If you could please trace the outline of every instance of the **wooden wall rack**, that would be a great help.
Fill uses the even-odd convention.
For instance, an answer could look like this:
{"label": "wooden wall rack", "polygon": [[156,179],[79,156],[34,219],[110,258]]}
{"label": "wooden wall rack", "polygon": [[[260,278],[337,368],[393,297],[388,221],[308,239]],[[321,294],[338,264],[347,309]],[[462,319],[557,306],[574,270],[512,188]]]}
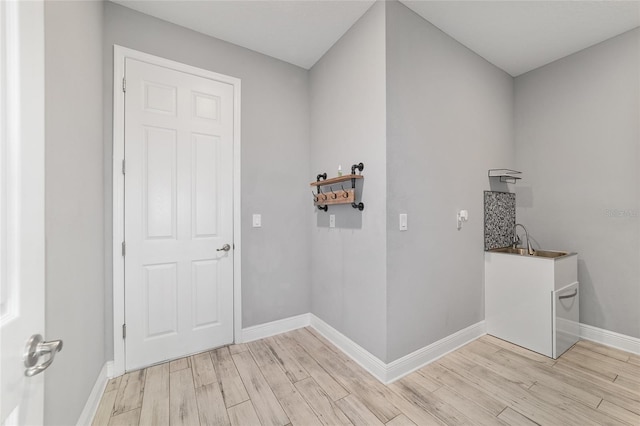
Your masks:
{"label": "wooden wall rack", "polygon": [[[363,162],[351,166],[351,174],[327,179],[327,173],[318,174],[315,182],[310,183],[310,186],[316,187],[317,191],[315,194],[312,189],[314,204],[321,210],[328,211],[328,205],[349,204],[360,211],[364,210],[364,203],[360,202],[356,204],[356,187],[355,183],[357,179],[363,179],[362,175],[356,173],[357,169],[360,173],[364,168]],[[343,183],[351,180],[351,188],[345,189]],[[329,186],[329,191],[323,191],[322,188]]]}

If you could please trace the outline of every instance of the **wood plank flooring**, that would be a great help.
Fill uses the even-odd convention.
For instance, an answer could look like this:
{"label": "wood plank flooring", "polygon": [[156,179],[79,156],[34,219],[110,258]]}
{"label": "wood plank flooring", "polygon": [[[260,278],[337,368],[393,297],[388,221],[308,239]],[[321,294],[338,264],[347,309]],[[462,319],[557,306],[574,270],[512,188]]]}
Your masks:
{"label": "wood plank flooring", "polygon": [[490,336],[484,336],[429,365],[387,386],[383,385],[312,329],[305,328],[250,343],[225,347],[127,374],[109,381],[93,422],[95,426],[110,425],[236,425],[241,426],[264,425],[386,425],[391,426],[428,425],[640,425],[640,356],[582,340],[556,361]]}

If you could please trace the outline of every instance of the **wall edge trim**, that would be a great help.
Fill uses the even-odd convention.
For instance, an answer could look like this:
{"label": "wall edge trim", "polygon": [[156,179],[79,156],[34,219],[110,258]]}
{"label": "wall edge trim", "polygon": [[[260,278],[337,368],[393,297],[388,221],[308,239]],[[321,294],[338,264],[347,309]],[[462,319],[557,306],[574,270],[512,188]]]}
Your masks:
{"label": "wall edge trim", "polygon": [[[309,326],[313,328],[337,348],[384,384],[389,384],[435,361],[486,334],[486,322],[483,320],[471,325],[389,363],[385,363],[323,320],[311,313],[308,313],[242,329],[242,342],[248,342]],[[640,339],[603,329],[580,323],[580,338],[598,343],[610,347],[640,355]]]}
{"label": "wall edge trim", "polygon": [[311,326],[313,328],[349,357],[383,383],[387,383],[386,379],[387,375],[387,364],[375,356],[324,321],[313,314],[310,314]]}
{"label": "wall edge trim", "polygon": [[434,361],[468,343],[486,334],[486,328],[484,320],[456,332],[387,364],[363,348],[319,318],[311,313],[311,327],[315,329],[339,349],[365,369],[384,384],[389,384]]}
{"label": "wall edge trim", "polygon": [[630,336],[581,323],[579,325],[580,329],[579,330],[580,338],[614,348],[640,355],[640,339]]}
{"label": "wall edge trim", "polygon": [[387,370],[386,383],[390,383],[403,377],[426,365],[431,363],[486,334],[486,322],[482,320],[426,346],[419,349],[387,364]]}
{"label": "wall edge trim", "polygon": [[313,328],[337,348],[384,384],[389,384],[459,348],[464,345],[486,334],[486,326],[484,320],[458,331],[392,362],[387,364],[324,321],[312,313],[308,313],[242,329],[242,340],[236,343],[246,343],[308,326]]}
{"label": "wall edge trim", "polygon": [[240,339],[235,342],[237,343],[245,343],[273,336],[300,328],[306,327],[310,325],[310,313],[299,315],[278,320],[242,329]]}
{"label": "wall edge trim", "polygon": [[77,422],[77,426],[82,426],[91,425],[96,413],[108,381],[113,371],[113,361],[108,361],[103,366],[96,379],[96,381],[80,415]]}

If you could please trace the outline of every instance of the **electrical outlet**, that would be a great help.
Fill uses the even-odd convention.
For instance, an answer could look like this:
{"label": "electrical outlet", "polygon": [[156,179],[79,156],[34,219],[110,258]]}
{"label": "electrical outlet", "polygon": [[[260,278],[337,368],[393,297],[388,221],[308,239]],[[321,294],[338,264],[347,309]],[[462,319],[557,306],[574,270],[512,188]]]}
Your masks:
{"label": "electrical outlet", "polygon": [[335,215],[333,214],[332,213],[329,217],[329,227],[331,228],[335,228]]}

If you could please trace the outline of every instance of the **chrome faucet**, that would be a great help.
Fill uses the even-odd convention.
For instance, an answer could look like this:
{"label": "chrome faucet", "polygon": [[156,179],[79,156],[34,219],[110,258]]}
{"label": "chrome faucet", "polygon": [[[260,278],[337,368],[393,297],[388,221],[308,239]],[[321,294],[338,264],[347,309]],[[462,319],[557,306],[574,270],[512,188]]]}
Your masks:
{"label": "chrome faucet", "polygon": [[521,240],[516,231],[517,227],[520,226],[525,231],[527,247],[527,251],[529,255],[534,255],[535,251],[531,246],[529,237],[528,232],[524,225],[518,223],[514,225],[513,232],[512,247],[516,249],[521,242]]}

